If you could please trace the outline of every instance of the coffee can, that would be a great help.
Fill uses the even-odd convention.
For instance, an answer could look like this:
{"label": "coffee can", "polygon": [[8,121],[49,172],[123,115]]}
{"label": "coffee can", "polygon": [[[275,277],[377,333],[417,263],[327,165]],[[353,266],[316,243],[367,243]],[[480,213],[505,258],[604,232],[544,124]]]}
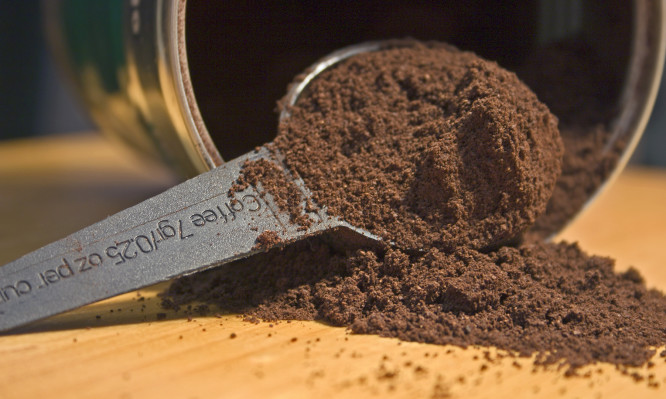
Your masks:
{"label": "coffee can", "polygon": [[[103,132],[130,145],[145,156],[159,160],[187,177],[199,174],[274,138],[277,128],[276,104],[293,78],[319,58],[336,49],[363,41],[410,37],[423,40],[442,40],[496,61],[510,69],[519,69],[544,47],[574,38],[596,53],[600,72],[610,75],[612,84],[604,88],[613,109],[603,121],[613,132],[605,148],[609,148],[622,139],[624,151],[614,171],[618,172],[631,154],[644,129],[653,106],[662,72],[665,48],[665,8],[663,0],[574,0],[430,2],[372,1],[342,3],[326,0],[317,2],[301,1],[269,2],[170,0],[48,0],[43,3],[46,29],[53,52],[75,86],[92,117]],[[575,84],[576,79],[566,79],[562,84]],[[572,65],[571,76],[580,73]]]}

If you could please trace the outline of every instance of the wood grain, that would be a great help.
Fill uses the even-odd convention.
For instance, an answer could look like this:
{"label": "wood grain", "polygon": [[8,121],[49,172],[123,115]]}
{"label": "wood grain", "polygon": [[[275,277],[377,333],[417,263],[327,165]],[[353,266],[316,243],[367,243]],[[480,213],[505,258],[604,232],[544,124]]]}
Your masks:
{"label": "wood grain", "polygon": [[[635,370],[647,379],[638,382],[605,363],[588,367],[589,378],[566,378],[555,368],[534,371],[530,359],[500,358],[495,348],[462,348],[408,343],[376,336],[350,335],[344,329],[313,322],[247,323],[235,315],[199,317],[189,321],[184,315],[160,310],[157,295],[165,286],[159,286],[115,298],[37,323],[13,334],[0,336],[0,398],[56,397],[61,398],[242,398],[383,397],[396,398],[495,397],[500,398],[545,397],[663,397],[666,393],[666,359],[655,356],[655,367]],[[164,169],[145,163],[94,135],[78,135],[0,144],[0,264],[157,193],[176,182]],[[645,276],[650,286],[666,290],[666,208],[666,171],[630,168],[560,238],[579,242],[588,252],[615,257],[620,270],[634,264]],[[647,381],[658,382],[660,388],[650,388]],[[486,356],[494,360],[490,363],[481,360]]]}

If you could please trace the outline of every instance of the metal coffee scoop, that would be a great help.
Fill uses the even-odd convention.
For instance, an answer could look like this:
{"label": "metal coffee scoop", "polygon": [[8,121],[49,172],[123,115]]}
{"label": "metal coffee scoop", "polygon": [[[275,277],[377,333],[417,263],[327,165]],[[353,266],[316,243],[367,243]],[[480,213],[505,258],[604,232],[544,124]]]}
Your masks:
{"label": "metal coffee scoop", "polygon": [[[208,172],[204,173],[143,202],[0,267],[0,331],[8,330],[31,322],[127,292],[244,258],[266,249],[256,247],[257,240],[264,231],[275,231],[283,244],[334,230],[337,239],[363,245],[377,243],[382,239],[338,218],[330,217],[323,208],[306,215],[314,222],[306,229],[289,221],[287,212],[280,212],[270,194],[260,195],[261,188],[251,187],[229,196],[230,190],[240,176],[242,165],[247,161],[262,159],[279,164],[266,148],[262,147]],[[334,52],[312,67],[301,83],[291,88],[286,103],[293,106],[300,95],[318,74],[335,63],[359,53],[378,50],[380,43],[365,43]],[[312,196],[301,179],[296,179],[285,169],[286,176],[301,189],[303,203]],[[289,118],[288,111],[282,112],[280,119]]]}

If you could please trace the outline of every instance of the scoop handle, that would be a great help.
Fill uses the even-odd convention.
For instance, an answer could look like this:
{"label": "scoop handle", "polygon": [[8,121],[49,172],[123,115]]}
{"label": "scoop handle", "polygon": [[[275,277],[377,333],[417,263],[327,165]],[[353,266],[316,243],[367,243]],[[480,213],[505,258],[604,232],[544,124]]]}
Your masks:
{"label": "scoop handle", "polygon": [[290,222],[286,213],[280,213],[269,195],[262,196],[253,186],[229,198],[229,190],[239,176],[242,165],[247,160],[270,157],[264,148],[229,162],[211,171],[195,177],[137,205],[122,211],[106,219],[0,267],[0,331],[5,331],[24,324],[143,287],[242,258],[259,251],[256,245],[257,238],[266,230],[274,230],[285,243],[329,228],[336,224],[323,213],[315,215],[318,220],[309,230],[301,231]]}

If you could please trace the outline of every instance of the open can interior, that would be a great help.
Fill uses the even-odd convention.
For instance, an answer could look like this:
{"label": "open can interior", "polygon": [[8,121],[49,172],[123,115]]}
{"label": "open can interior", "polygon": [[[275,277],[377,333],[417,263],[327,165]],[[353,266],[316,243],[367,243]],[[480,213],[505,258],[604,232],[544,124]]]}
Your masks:
{"label": "open can interior", "polygon": [[[285,95],[288,84],[300,73],[320,58],[339,48],[364,41],[411,37],[421,40],[440,40],[474,52],[518,73],[562,121],[578,110],[581,102],[596,102],[595,109],[588,122],[610,124],[617,117],[630,68],[638,17],[636,4],[622,0],[559,1],[553,0],[502,2],[488,0],[428,2],[372,1],[342,3],[328,0],[316,2],[294,1],[274,3],[187,1],[185,9],[185,39],[189,72],[196,103],[207,131],[223,159],[231,159],[271,140],[277,132],[277,101]],[[571,96],[571,103],[550,101],[555,89],[557,97]]]}

